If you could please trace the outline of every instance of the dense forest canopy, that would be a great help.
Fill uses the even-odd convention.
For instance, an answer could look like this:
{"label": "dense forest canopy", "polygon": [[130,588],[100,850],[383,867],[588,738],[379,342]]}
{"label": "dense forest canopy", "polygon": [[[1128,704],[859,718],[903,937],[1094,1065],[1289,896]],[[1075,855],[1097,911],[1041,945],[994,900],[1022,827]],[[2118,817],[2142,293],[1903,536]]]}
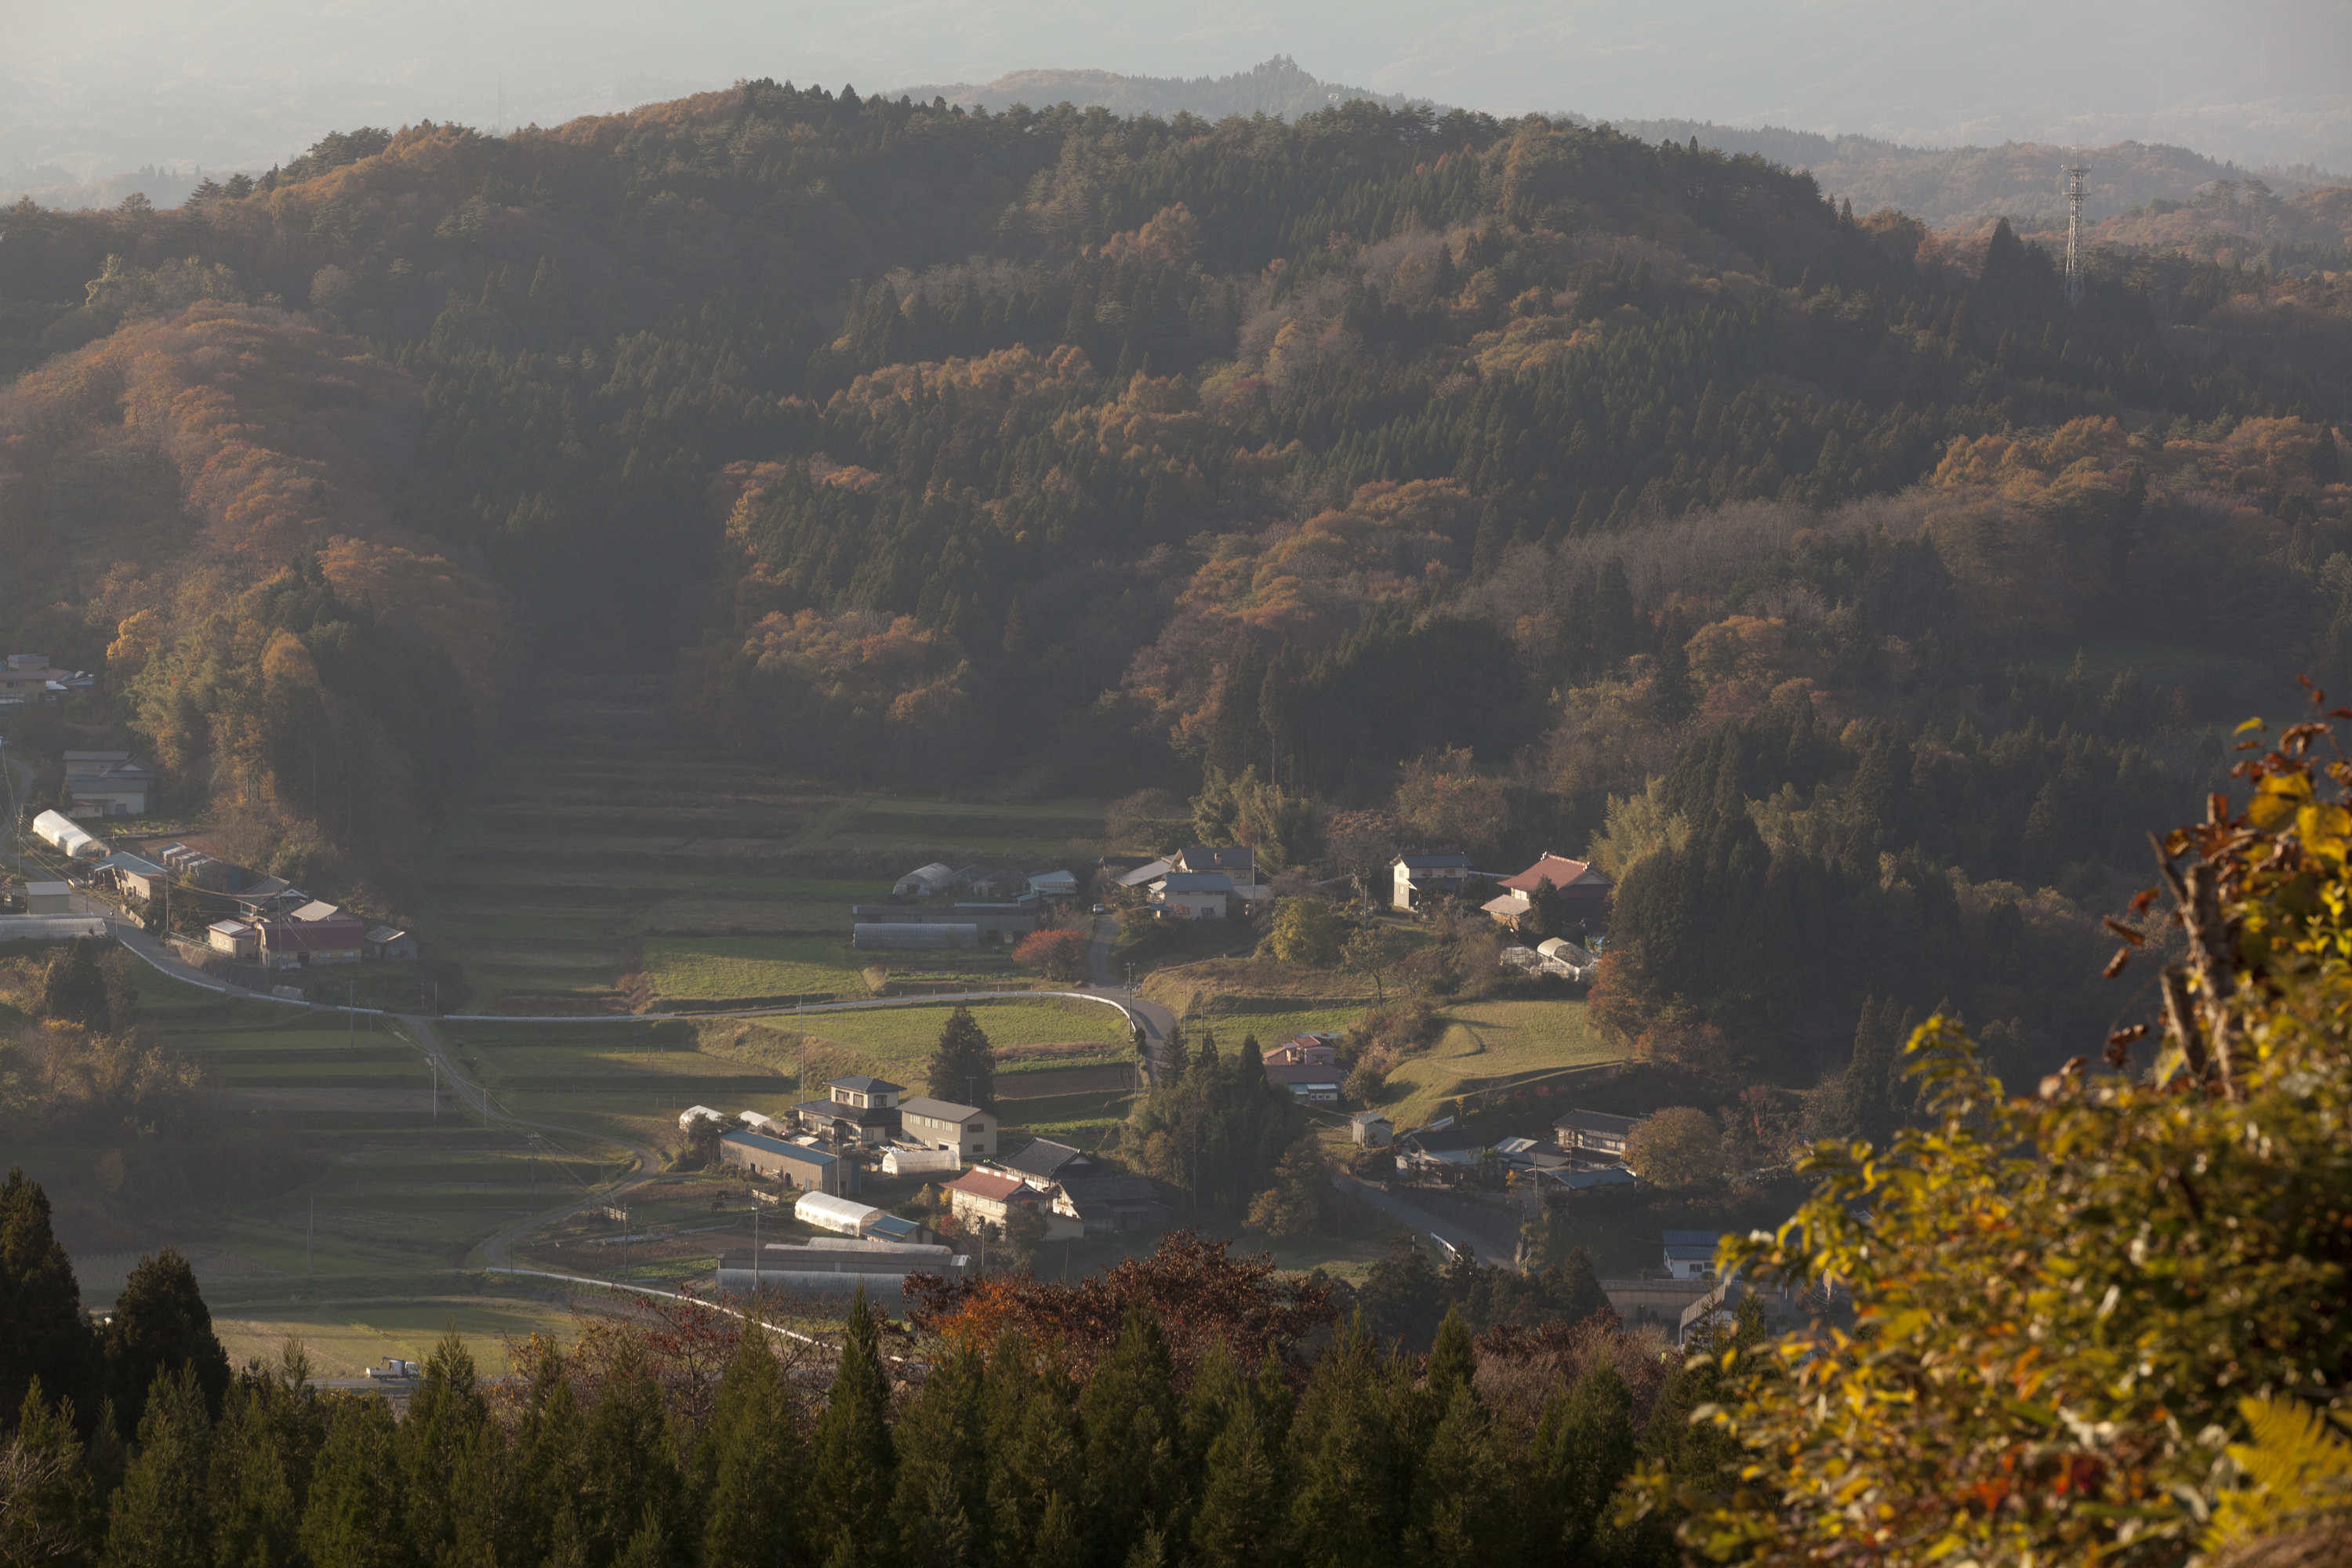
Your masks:
{"label": "dense forest canopy", "polygon": [[[2352,565],[2334,415],[2350,386],[2342,360],[2307,350],[2347,314],[2343,283],[2161,248],[2101,250],[2074,307],[2049,254],[1999,226],[1977,247],[1825,200],[1813,180],[1763,160],[1568,122],[1353,102],[1295,121],[965,109],[762,82],[504,138],[437,123],[339,132],[268,176],[206,186],[177,211],[9,212],[0,262],[0,530],[13,562],[0,610],[18,640],[97,670],[121,721],[171,772],[310,867],[397,877],[530,654],[604,668],[674,663],[682,732],[802,771],[966,790],[1034,786],[1043,754],[1061,789],[1208,791],[1204,821],[1311,858],[1317,809],[1384,804],[1411,759],[1454,752],[1509,795],[1496,856],[1611,841],[1633,923],[1615,1005],[1774,1014],[1677,910],[1764,910],[1798,896],[1868,923],[1872,899],[1921,896],[1965,927],[2084,929],[2135,850],[2115,824],[2194,796],[2263,674],[2352,670]],[[1860,997],[1843,979],[1814,994],[1841,1036]]]}

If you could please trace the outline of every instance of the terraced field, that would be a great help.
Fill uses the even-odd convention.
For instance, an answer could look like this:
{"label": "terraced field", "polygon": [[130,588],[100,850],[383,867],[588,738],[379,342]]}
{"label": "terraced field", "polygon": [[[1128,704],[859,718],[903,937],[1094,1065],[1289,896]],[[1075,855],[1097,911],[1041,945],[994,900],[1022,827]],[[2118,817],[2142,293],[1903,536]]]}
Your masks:
{"label": "terraced field", "polygon": [[[1099,852],[1103,808],[1087,802],[996,805],[856,795],[782,775],[758,763],[684,753],[669,737],[659,677],[551,681],[518,706],[523,714],[464,816],[440,836],[420,875],[419,930],[431,950],[462,965],[472,1011],[550,1016],[630,1012],[624,979],[642,972],[655,994],[705,1005],[796,994],[862,995],[861,962],[846,943],[853,903],[886,898],[893,879],[919,864],[1008,855],[1042,868],[1087,868]],[[928,963],[920,955],[891,954],[892,972],[919,979]],[[940,955],[939,966],[970,967],[971,956]]]}

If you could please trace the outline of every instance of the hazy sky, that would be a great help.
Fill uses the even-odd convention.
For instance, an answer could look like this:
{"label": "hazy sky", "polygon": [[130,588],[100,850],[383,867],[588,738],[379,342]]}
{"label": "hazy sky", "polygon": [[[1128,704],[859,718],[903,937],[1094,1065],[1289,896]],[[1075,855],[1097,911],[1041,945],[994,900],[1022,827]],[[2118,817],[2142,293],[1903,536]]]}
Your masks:
{"label": "hazy sky", "polygon": [[871,90],[923,82],[975,81],[1030,67],[1094,68],[1151,76],[1223,75],[1283,52],[1320,78],[1503,112],[1565,109],[1601,117],[1678,116],[1863,132],[1933,144],[2011,139],[2165,140],[2252,163],[2317,160],[2352,170],[2352,5],[2344,0],[1687,0],[1643,5],[1619,0],[1207,0],[1187,6],[1107,5],[1073,0],[882,0],[861,5],[711,0],[451,3],[447,0],[117,0],[105,6],[0,0],[0,164],[55,163],[85,175],[147,163],[225,167],[282,160],[333,127],[433,118],[493,124],[503,75],[507,120],[551,121],[760,75]]}

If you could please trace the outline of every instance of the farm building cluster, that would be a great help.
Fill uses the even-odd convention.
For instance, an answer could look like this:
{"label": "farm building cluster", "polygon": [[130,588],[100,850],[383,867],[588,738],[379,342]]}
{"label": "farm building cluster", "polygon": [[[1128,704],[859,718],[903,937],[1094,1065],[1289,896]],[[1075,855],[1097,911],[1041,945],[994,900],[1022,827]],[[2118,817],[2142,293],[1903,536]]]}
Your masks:
{"label": "farm building cluster", "polygon": [[[860,950],[899,951],[974,948],[1009,943],[1035,931],[1053,910],[1075,900],[1079,890],[1076,875],[1064,868],[1024,873],[976,864],[957,869],[934,862],[908,873],[893,885],[891,904],[855,906],[851,911],[853,945]],[[915,903],[898,900],[935,900],[952,895],[952,901]]]}

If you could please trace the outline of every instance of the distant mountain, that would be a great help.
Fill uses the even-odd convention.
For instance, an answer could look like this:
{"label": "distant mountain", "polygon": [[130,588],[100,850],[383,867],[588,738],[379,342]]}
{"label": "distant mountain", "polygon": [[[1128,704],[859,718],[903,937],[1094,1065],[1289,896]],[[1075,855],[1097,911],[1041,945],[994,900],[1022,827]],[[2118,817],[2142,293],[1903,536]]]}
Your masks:
{"label": "distant mountain", "polygon": [[2347,176],[2307,165],[2251,170],[2178,146],[2127,142],[2080,150],[2041,142],[2006,142],[1997,146],[1920,147],[1857,135],[1829,136],[1777,127],[1736,127],[1682,119],[1615,121],[1615,129],[1650,142],[1697,140],[1700,145],[1736,153],[1749,153],[1813,174],[1826,193],[1852,201],[1858,213],[1891,206],[1939,226],[1970,224],[2000,216],[2036,226],[2064,220],[2063,170],[2079,154],[2090,170],[2085,215],[2095,221],[2158,201],[2186,203],[2216,180],[2242,181],[2252,173],[2282,195],[2348,182]]}
{"label": "distant mountain", "polygon": [[1009,72],[982,86],[966,83],[929,84],[891,90],[887,96],[905,94],[921,102],[942,97],[951,104],[1000,111],[1020,102],[1036,108],[1066,101],[1079,107],[1102,107],[1123,116],[1148,114],[1167,118],[1184,111],[1212,120],[1264,113],[1291,119],[1348,101],[1368,99],[1392,109],[1432,100],[1318,79],[1286,55],[1277,55],[1250,69],[1223,76],[1188,79],[1136,77],[1092,69],[1026,69]]}

